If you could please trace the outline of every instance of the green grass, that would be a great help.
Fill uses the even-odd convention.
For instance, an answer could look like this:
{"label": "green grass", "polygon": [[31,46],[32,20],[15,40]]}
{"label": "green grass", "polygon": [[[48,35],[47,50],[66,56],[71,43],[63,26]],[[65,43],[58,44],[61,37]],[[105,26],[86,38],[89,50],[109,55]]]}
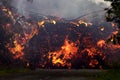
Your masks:
{"label": "green grass", "polygon": [[68,78],[72,76],[75,77],[84,77],[90,79],[88,78],[93,78],[93,80],[120,80],[120,69],[115,69],[117,70],[113,69],[100,71],[98,70],[99,71],[91,70],[51,70],[47,69],[49,70],[44,69],[36,70],[37,71],[32,71],[29,69],[20,68],[16,68],[12,69],[14,68],[10,69],[6,68],[7,69],[0,69],[0,76],[3,76],[1,77],[6,76],[10,76],[14,74],[18,74],[22,75],[20,74],[27,75],[38,75],[42,77],[44,77],[49,76],[58,78],[64,76],[62,77],[66,77]]}
{"label": "green grass", "polygon": [[98,76],[96,80],[120,80],[120,69],[116,70],[118,69],[114,70],[116,69],[110,69],[112,70],[108,70],[105,72],[101,72]]}
{"label": "green grass", "polygon": [[7,68],[3,69],[4,68],[0,69],[0,76],[7,76],[13,74],[17,74],[21,73],[30,72],[30,70],[29,69],[17,68],[12,69],[14,68]]}

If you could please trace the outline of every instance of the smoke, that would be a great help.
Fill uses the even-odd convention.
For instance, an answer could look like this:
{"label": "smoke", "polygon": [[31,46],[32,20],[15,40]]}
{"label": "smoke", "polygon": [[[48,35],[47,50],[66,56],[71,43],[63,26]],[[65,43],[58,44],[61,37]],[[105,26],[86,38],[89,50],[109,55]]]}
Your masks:
{"label": "smoke", "polygon": [[43,14],[44,15],[48,15],[57,16],[59,17],[71,19],[76,18],[87,13],[93,12],[94,11],[104,9],[100,6],[101,4],[99,3],[102,3],[102,7],[104,3],[104,5],[109,5],[103,1],[105,0],[33,0],[33,2],[32,3],[27,1],[28,0],[13,0],[13,6],[15,6],[18,10],[18,12],[24,15],[26,15],[32,12],[37,13]]}
{"label": "smoke", "polygon": [[110,6],[110,2],[102,0],[88,0],[91,1],[97,4],[105,4],[106,6]]}

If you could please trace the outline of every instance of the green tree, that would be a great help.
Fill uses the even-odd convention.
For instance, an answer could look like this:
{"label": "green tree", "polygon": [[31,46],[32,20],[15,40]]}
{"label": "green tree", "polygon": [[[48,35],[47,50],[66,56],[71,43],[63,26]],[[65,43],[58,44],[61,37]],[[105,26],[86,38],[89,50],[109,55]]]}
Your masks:
{"label": "green tree", "polygon": [[[104,0],[107,1],[111,2],[111,6],[110,7],[105,9],[107,14],[106,15],[106,20],[109,22],[113,22],[117,24],[118,28],[118,33],[112,37],[110,37],[114,39],[113,43],[116,44],[120,44],[120,0]],[[108,43],[110,40],[109,38]]]}

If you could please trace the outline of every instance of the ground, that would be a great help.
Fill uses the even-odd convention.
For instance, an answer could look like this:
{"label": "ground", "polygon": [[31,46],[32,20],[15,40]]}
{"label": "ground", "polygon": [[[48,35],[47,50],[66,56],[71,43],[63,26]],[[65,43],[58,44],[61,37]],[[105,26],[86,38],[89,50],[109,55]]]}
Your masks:
{"label": "ground", "polygon": [[117,73],[115,71],[113,72],[115,76],[115,72],[116,74],[116,77],[119,77],[117,78],[115,78],[112,76],[110,75],[112,74],[107,74],[109,75],[105,77],[104,75],[105,75],[110,71],[104,70],[90,70],[92,69],[88,70],[62,70],[56,69],[52,70],[46,69],[38,69],[40,70],[30,71],[19,73],[14,73],[10,75],[2,76],[1,75],[0,80],[120,80],[120,79],[119,75],[120,76],[119,70]]}

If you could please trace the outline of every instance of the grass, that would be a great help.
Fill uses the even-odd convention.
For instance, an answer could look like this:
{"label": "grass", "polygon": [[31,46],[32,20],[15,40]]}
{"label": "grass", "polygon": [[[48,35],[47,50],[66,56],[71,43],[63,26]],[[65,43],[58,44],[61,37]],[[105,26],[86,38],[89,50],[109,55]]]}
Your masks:
{"label": "grass", "polygon": [[56,70],[52,70],[48,69],[49,70],[44,69],[36,70],[37,71],[32,71],[28,69],[20,68],[16,68],[12,69],[0,69],[0,76],[3,76],[1,77],[6,76],[10,76],[17,73],[20,77],[22,75],[20,74],[25,75],[30,75],[28,76],[33,75],[31,76],[36,75],[34,76],[38,75],[40,78],[40,74],[42,78],[43,77],[49,76],[54,77],[56,76],[56,78],[64,77],[69,78],[72,76],[78,78],[76,77],[80,78],[78,77],[93,78],[95,80],[120,80],[120,69],[115,69],[117,70],[113,69],[100,71],[98,70],[88,70],[90,69],[86,70],[59,70],[61,69]]}
{"label": "grass", "polygon": [[120,69],[110,69],[112,70],[108,70],[105,72],[101,72],[98,76],[96,80],[120,80]]}
{"label": "grass", "polygon": [[11,68],[10,69],[8,68],[4,68],[6,69],[1,68],[0,71],[0,76],[8,76],[14,74],[27,73],[31,71],[29,69],[17,68],[13,68],[15,69]]}

